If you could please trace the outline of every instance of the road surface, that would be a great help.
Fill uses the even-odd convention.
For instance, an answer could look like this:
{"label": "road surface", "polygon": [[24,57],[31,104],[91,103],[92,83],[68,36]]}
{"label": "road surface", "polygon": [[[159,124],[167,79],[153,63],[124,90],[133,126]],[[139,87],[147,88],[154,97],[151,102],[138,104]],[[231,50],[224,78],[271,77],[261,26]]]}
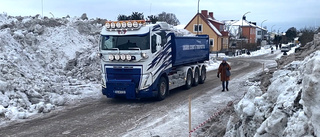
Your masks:
{"label": "road surface", "polygon": [[[207,72],[207,78],[204,84],[201,84],[188,90],[178,88],[171,91],[169,96],[164,101],[156,101],[148,99],[146,100],[134,100],[114,99],[110,99],[103,96],[101,98],[82,101],[79,105],[67,107],[63,110],[57,110],[38,118],[19,123],[11,124],[5,127],[0,127],[1,136],[24,136],[22,137],[31,136],[77,136],[111,136],[109,137],[121,136],[130,130],[134,130],[137,125],[146,118],[154,117],[155,119],[164,115],[169,111],[173,110],[177,107],[188,103],[186,98],[190,95],[194,98],[196,98],[217,87],[221,87],[220,79],[216,78],[217,71],[215,70]],[[240,77],[244,76],[250,72],[258,70],[262,68],[261,60],[273,60],[276,54],[269,54],[267,55],[250,58],[234,58],[227,61],[231,63],[232,73],[232,77]],[[215,92],[220,95],[221,89]]]}

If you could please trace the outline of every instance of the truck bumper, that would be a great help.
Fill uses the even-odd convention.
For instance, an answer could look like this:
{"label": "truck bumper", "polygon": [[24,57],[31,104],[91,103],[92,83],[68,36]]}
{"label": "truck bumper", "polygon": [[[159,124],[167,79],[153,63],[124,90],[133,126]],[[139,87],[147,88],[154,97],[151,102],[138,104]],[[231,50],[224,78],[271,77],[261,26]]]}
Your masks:
{"label": "truck bumper", "polygon": [[136,93],[135,83],[130,81],[131,80],[118,80],[114,81],[108,81],[106,84],[106,88],[102,88],[102,92],[104,96],[105,95],[109,98],[123,97],[127,99],[133,99],[146,98],[155,97],[157,94],[157,92],[152,90],[152,86],[144,90],[141,90]]}
{"label": "truck bumper", "polygon": [[113,81],[109,81],[106,83],[106,87],[108,88],[103,88],[101,92],[109,98],[122,97],[124,97],[128,99],[135,99],[136,97],[136,93],[135,83],[128,80],[117,80]]}

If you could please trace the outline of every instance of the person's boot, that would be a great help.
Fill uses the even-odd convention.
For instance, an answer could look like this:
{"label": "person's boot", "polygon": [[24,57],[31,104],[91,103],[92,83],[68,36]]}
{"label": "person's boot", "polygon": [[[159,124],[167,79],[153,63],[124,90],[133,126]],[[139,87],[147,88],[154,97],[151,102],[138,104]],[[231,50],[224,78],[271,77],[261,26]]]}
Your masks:
{"label": "person's boot", "polygon": [[221,91],[224,92],[226,90],[224,89]]}
{"label": "person's boot", "polygon": [[227,87],[226,89],[228,91],[229,91]]}

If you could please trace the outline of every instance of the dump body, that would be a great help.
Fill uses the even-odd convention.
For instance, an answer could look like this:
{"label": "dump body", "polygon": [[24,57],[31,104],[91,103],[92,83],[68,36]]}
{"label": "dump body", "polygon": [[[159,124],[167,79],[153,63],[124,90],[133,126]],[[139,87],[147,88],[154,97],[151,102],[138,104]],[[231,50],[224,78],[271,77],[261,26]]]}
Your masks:
{"label": "dump body", "polygon": [[171,65],[176,66],[190,64],[192,63],[203,62],[209,59],[209,46],[208,35],[200,35],[196,36],[178,36],[180,37],[173,36],[174,42],[172,48],[172,60],[173,64]]}

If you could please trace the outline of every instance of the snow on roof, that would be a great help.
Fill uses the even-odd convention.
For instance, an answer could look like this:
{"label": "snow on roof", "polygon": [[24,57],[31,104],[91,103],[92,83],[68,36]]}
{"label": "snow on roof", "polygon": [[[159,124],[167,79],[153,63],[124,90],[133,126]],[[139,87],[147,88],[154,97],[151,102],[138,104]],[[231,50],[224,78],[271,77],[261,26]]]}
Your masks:
{"label": "snow on roof", "polygon": [[247,20],[241,20],[243,19],[236,21],[232,24],[230,25],[237,26],[246,26],[257,27],[257,26],[253,24],[248,22]]}
{"label": "snow on roof", "polygon": [[212,18],[207,18],[208,20],[216,22],[221,24],[225,24],[223,22],[216,20]]}
{"label": "snow on roof", "polygon": [[222,36],[222,35],[218,29],[209,21],[208,20],[208,24],[215,32],[216,33],[220,36]]}
{"label": "snow on roof", "polygon": [[266,31],[268,30],[260,26],[255,26],[258,28],[262,30]]}

